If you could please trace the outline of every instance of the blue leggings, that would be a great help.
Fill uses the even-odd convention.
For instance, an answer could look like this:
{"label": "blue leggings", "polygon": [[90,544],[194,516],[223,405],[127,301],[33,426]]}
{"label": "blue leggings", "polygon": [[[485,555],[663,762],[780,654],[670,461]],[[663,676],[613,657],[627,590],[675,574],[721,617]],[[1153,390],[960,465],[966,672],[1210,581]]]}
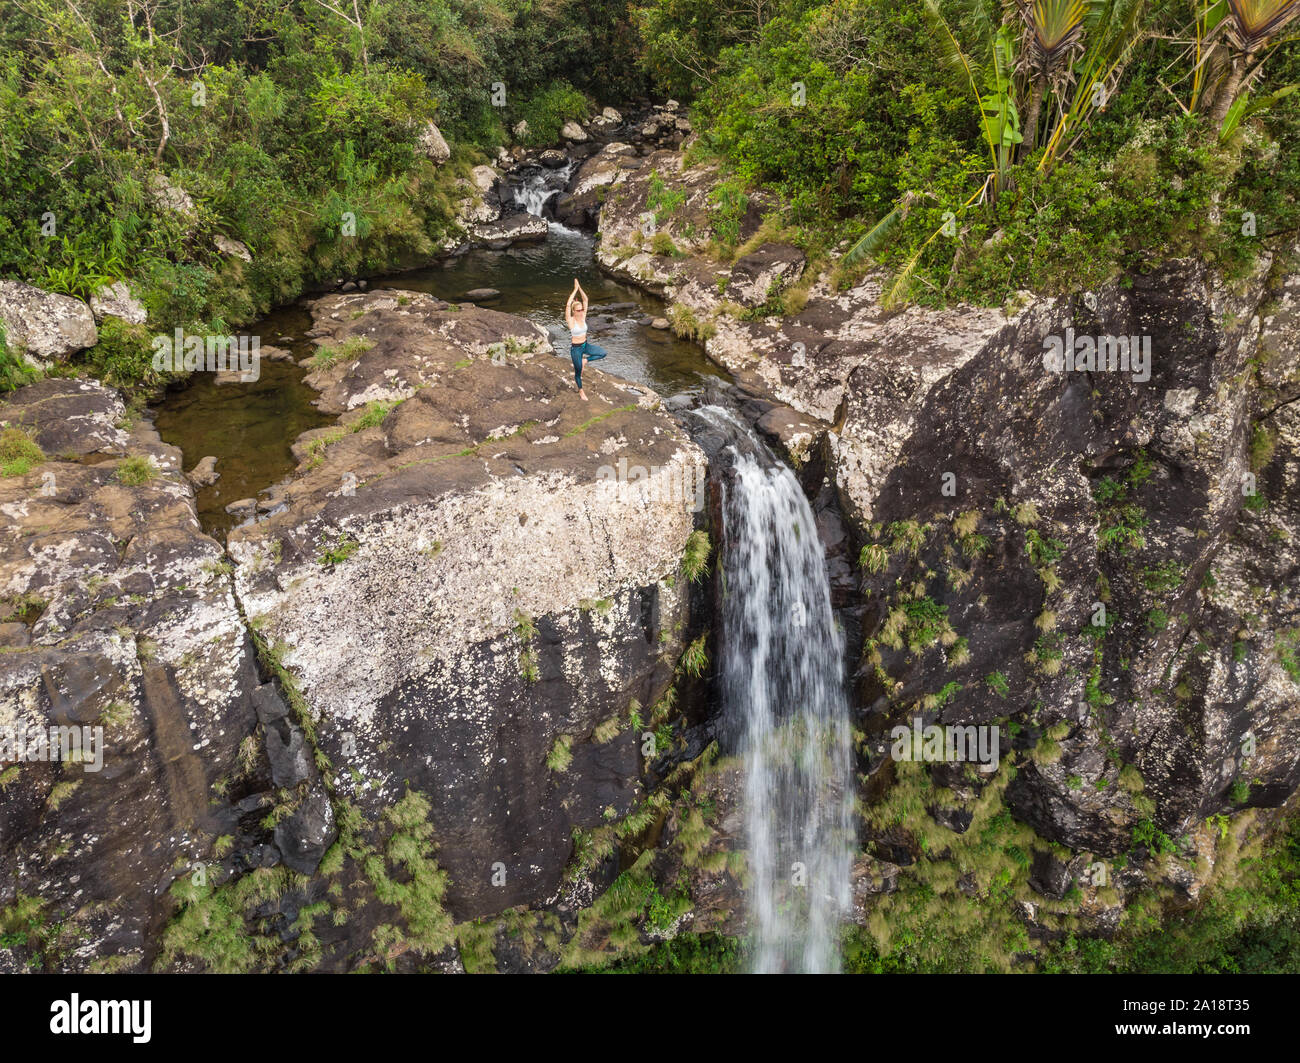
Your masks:
{"label": "blue leggings", "polygon": [[584,354],[588,362],[605,358],[608,352],[599,346],[589,341],[585,341],[581,344],[571,345],[570,351],[574,369],[575,382],[578,387],[582,389],[582,381],[581,377]]}

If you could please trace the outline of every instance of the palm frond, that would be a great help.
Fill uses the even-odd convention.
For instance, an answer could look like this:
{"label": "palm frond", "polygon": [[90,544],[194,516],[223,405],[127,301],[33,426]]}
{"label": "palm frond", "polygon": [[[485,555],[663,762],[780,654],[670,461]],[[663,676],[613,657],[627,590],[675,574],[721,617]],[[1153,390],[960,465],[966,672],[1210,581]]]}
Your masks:
{"label": "palm frond", "polygon": [[893,236],[906,216],[908,204],[900,201],[845,253],[841,260],[844,264],[851,265],[865,257],[875,255]]}

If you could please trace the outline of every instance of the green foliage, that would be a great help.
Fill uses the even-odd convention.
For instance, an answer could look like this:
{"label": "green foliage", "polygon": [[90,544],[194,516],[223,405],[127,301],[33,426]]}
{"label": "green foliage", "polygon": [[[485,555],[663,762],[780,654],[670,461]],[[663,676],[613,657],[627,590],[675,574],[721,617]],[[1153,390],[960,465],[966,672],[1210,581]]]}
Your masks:
{"label": "green foliage", "polygon": [[158,476],[158,468],[148,456],[140,455],[134,455],[122,460],[118,465],[114,475],[119,482],[128,486],[141,486],[151,482]]}
{"label": "green foliage", "polygon": [[[1066,51],[1060,67],[1039,66],[1020,32],[1020,18],[992,0],[903,5],[887,0],[790,0],[759,9],[720,9],[692,0],[644,0],[638,13],[649,68],[670,93],[694,92],[701,153],[714,155],[746,190],[765,185],[781,194],[807,242],[827,250],[845,236],[865,239],[853,252],[905,275],[904,294],[932,305],[968,299],[1000,306],[1020,288],[1059,294],[1091,289],[1121,270],[1143,272],[1168,257],[1197,256],[1237,272],[1262,248],[1234,222],[1246,211],[1276,220],[1269,232],[1286,232],[1300,220],[1300,203],[1286,194],[1300,167],[1300,93],[1277,93],[1300,78],[1294,46],[1275,49],[1252,92],[1270,108],[1241,118],[1251,132],[1221,141],[1204,116],[1174,96],[1191,82],[1187,11],[1175,4],[1108,0],[1090,6],[1081,34],[1082,55]],[[1019,144],[1040,69],[1045,77],[1037,143]],[[1105,87],[1105,106],[1095,107],[1094,90]],[[991,190],[981,183],[990,172],[999,176]],[[1070,20],[1047,23],[1055,34]]]}
{"label": "green foliage", "polygon": [[1293,628],[1278,634],[1275,644],[1279,662],[1286,673],[1296,685],[1300,685],[1300,628]]}
{"label": "green foliage", "polygon": [[366,337],[352,336],[337,345],[323,345],[313,354],[311,364],[313,369],[329,369],[339,363],[352,360],[375,346],[374,341]]}
{"label": "green foliage", "polygon": [[572,761],[572,748],[573,740],[572,736],[562,734],[556,738],[546,758],[546,764],[549,770],[561,773],[566,772]]}
{"label": "green foliage", "polygon": [[696,529],[689,534],[681,562],[681,570],[684,577],[692,583],[697,582],[709,572],[709,560],[712,550],[712,546],[708,532]]}
{"label": "green foliage", "polygon": [[709,213],[710,225],[719,243],[726,249],[734,248],[739,241],[740,223],[748,207],[749,200],[745,192],[743,183],[737,179],[730,179],[718,183],[709,193],[710,208]]}
{"label": "green foliage", "polygon": [[709,660],[706,647],[707,633],[701,635],[696,639],[683,651],[680,661],[681,668],[693,678],[700,678],[707,669]]}
{"label": "green foliage", "polygon": [[1177,848],[1175,843],[1149,819],[1142,819],[1132,830],[1132,842],[1135,847],[1142,847],[1157,855],[1163,855],[1176,852]]}
{"label": "green foliage", "polygon": [[40,448],[22,428],[13,426],[0,430],[0,477],[24,476],[35,466],[43,462],[46,458]]}
{"label": "green foliage", "polygon": [[669,187],[656,169],[650,173],[647,190],[647,207],[654,215],[655,224],[658,225],[681,209],[686,199],[685,189],[674,189]]}
{"label": "green foliage", "polygon": [[0,393],[18,388],[37,379],[40,374],[24,358],[8,346],[4,324],[0,320]]}
{"label": "green foliage", "polygon": [[1035,567],[1048,566],[1053,564],[1060,559],[1064,551],[1065,545],[1062,541],[1049,537],[1042,536],[1037,530],[1031,528],[1026,531],[1026,551]]}
{"label": "green foliage", "polygon": [[331,545],[323,535],[321,539],[321,550],[317,558],[318,563],[324,567],[332,567],[342,563],[354,555],[361,544],[356,538],[347,533],[340,533]]}
{"label": "green foliage", "polygon": [[608,973],[649,974],[726,974],[741,973],[746,969],[744,944],[740,940],[711,933],[702,934],[684,933],[665,941],[651,945],[643,954],[618,959],[603,970]]}
{"label": "green foliage", "polygon": [[1003,672],[998,670],[989,674],[986,678],[986,684],[989,690],[1000,698],[1005,699],[1010,690],[1007,678]]}
{"label": "green foliage", "polygon": [[527,122],[528,132],[521,142],[531,146],[550,146],[559,140],[562,126],[569,120],[585,121],[591,114],[590,104],[586,97],[566,81],[559,81],[525,99],[517,109],[511,108],[511,126],[521,120]]}

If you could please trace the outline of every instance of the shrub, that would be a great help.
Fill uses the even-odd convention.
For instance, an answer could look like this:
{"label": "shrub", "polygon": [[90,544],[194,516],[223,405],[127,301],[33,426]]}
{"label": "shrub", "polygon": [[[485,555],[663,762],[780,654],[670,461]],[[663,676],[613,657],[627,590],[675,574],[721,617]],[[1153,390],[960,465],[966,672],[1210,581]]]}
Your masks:
{"label": "shrub", "polygon": [[158,468],[148,456],[136,455],[127,458],[120,462],[115,472],[116,479],[125,486],[139,486],[152,482],[158,474]]}
{"label": "shrub", "polygon": [[21,427],[8,427],[0,431],[0,477],[25,476],[33,467],[44,461],[45,457],[40,448]]}

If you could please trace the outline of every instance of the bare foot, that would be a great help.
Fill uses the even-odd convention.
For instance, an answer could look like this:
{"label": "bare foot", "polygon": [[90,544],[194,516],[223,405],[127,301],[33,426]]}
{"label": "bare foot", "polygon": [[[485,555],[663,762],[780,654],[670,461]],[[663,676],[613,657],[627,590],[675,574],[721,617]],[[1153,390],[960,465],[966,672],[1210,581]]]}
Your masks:
{"label": "bare foot", "polygon": [[580,389],[579,392],[582,401],[589,401],[584,389]]}

